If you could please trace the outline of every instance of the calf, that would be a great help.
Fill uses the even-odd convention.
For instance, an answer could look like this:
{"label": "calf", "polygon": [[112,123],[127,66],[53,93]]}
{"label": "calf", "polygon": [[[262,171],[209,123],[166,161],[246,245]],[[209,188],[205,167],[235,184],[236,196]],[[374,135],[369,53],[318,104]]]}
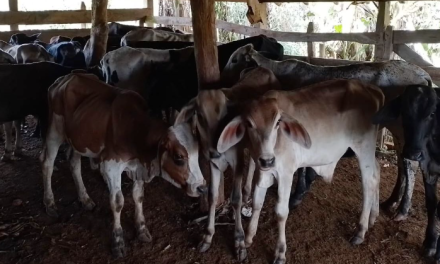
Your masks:
{"label": "calf", "polygon": [[[47,91],[50,85],[58,78],[71,72],[72,68],[67,68],[57,64],[49,62],[38,62],[40,63],[9,65],[5,64],[0,64],[0,83],[2,83],[0,90],[0,123],[10,122],[16,120],[22,120],[28,115],[32,115],[38,118],[44,132],[47,122]],[[8,160],[11,158],[12,148],[11,124],[8,124],[5,152],[1,159]],[[19,131],[19,126],[15,126],[17,135],[16,141],[15,154],[20,153],[21,147]]]}
{"label": "calf", "polygon": [[140,28],[141,29],[136,29],[129,32],[122,37],[121,42],[121,46],[126,46],[128,41],[172,41],[172,42],[176,41],[193,42],[194,38],[192,34],[183,34],[156,29]]}
{"label": "calf", "polygon": [[168,128],[163,121],[149,117],[147,103],[135,92],[116,88],[101,82],[95,75],[74,73],[57,80],[49,89],[49,126],[41,159],[43,168],[44,188],[44,201],[48,215],[57,216],[51,185],[51,178],[55,159],[60,145],[66,140],[75,151],[70,160],[73,177],[77,188],[79,199],[86,209],[92,209],[95,205],[88,195],[81,176],[81,155],[99,160],[100,171],[110,191],[110,205],[113,213],[112,252],[117,257],[122,257],[125,251],[122,227],[119,219],[124,203],[124,199],[121,189],[121,173],[126,170],[128,175],[134,182],[133,195],[135,203],[135,221],[139,240],[146,242],[151,241],[151,236],[145,224],[142,206],[144,192],[143,184],[150,181],[156,176],[160,176],[177,187],[182,189],[190,196],[195,197],[208,192],[198,164],[198,144],[192,132],[191,125],[187,123],[181,124]]}
{"label": "calf", "polygon": [[[370,83],[380,87],[385,96],[387,102],[388,101],[400,94],[407,85],[432,85],[432,81],[430,77],[424,70],[417,66],[403,61],[394,61],[371,63],[365,63],[341,66],[317,66],[293,59],[282,61],[276,61],[268,59],[253,48],[252,45],[246,45],[236,50],[231,56],[222,74],[222,79],[235,80],[237,79],[241,70],[249,65],[258,65],[272,70],[283,86],[293,89],[320,82],[337,78],[348,79],[358,79],[366,83]],[[404,142],[403,131],[399,122],[388,123],[386,127],[392,132],[398,156],[398,180],[391,196],[382,204],[383,208],[390,210],[397,204],[402,196],[401,189],[402,191],[405,177],[403,165],[403,160],[400,155]],[[405,194],[399,207],[398,212],[394,219],[398,221],[406,219],[411,203],[411,199],[414,182],[414,173],[410,174],[410,185]],[[307,190],[297,188],[296,192],[292,195],[291,206],[292,208],[301,202],[304,194]],[[306,187],[304,173],[299,173],[299,182],[302,183],[299,187]],[[418,166],[417,162],[409,162],[410,170],[414,172]],[[308,180],[310,182],[314,178],[312,174]]]}
{"label": "calf", "polygon": [[253,213],[245,241],[239,244],[243,251],[251,245],[257,229],[258,220],[267,190],[277,179],[278,185],[278,200],[275,211],[277,215],[279,232],[274,264],[286,263],[286,247],[285,227],[289,209],[289,195],[295,170],[301,167],[311,167],[327,181],[331,181],[337,162],[349,147],[357,154],[361,169],[363,192],[363,206],[358,228],[350,243],[357,245],[362,243],[369,226],[373,225],[379,213],[379,167],[375,159],[375,145],[377,133],[377,126],[371,123],[371,118],[383,103],[384,97],[381,91],[377,87],[354,80],[332,80],[313,85],[297,91],[270,91],[257,101],[252,102],[248,109],[228,123],[219,137],[217,149],[221,154],[245,138],[252,157],[261,173],[255,187],[253,201]]}
{"label": "calf", "polygon": [[271,71],[261,67],[257,67],[244,74],[239,82],[229,89],[213,90],[203,90],[184,107],[177,118],[176,122],[187,122],[193,118],[195,118],[197,130],[199,134],[202,152],[206,159],[210,161],[211,175],[208,224],[203,240],[199,246],[200,252],[204,252],[210,248],[215,230],[215,210],[218,198],[220,180],[226,170],[229,166],[232,168],[234,180],[233,189],[231,196],[231,202],[233,206],[235,214],[235,241],[236,253],[239,260],[245,260],[247,251],[243,250],[243,243],[244,233],[241,221],[241,215],[242,201],[247,202],[250,193],[255,164],[253,160],[249,160],[249,170],[246,181],[246,186],[243,199],[241,191],[242,181],[242,176],[246,173],[244,170],[244,144],[239,144],[231,148],[221,155],[217,150],[217,144],[218,138],[225,125],[235,116],[240,106],[247,101],[257,98],[269,90],[281,88],[279,82]]}
{"label": "calf", "polygon": [[[398,119],[401,119],[403,127],[405,142],[402,154],[404,158],[419,161],[423,176],[428,222],[425,235],[425,239],[423,243],[426,255],[433,256],[436,252],[436,244],[437,248],[436,260],[440,260],[440,243],[437,241],[438,235],[436,228],[437,222],[436,218],[437,202],[437,187],[438,175],[440,175],[440,145],[438,139],[440,135],[440,90],[432,88],[428,86],[409,86],[403,93],[383,106],[373,119],[374,123],[385,125]],[[408,188],[409,182],[407,179],[406,188]]]}
{"label": "calf", "polygon": [[9,41],[10,44],[15,45],[19,45],[28,43],[32,43],[37,40],[38,40],[38,37],[42,34],[40,33],[39,33],[28,36],[24,33],[17,33],[12,35]]}

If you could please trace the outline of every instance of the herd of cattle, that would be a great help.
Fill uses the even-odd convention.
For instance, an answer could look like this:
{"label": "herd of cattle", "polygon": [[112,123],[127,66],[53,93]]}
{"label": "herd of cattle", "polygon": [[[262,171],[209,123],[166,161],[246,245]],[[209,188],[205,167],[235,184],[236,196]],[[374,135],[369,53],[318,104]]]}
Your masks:
{"label": "herd of cattle", "polygon": [[[28,114],[38,118],[43,147],[41,159],[44,183],[44,203],[48,214],[57,217],[57,211],[51,184],[54,162],[61,144],[67,141],[71,170],[81,204],[89,211],[95,206],[83,183],[81,173],[81,156],[89,157],[93,169],[99,169],[109,188],[111,209],[113,213],[112,252],[117,258],[125,254],[123,232],[120,220],[124,199],[121,189],[121,176],[124,171],[134,181],[135,221],[138,240],[146,242],[152,241],[145,223],[143,208],[144,183],[160,176],[193,197],[209,195],[209,210],[207,230],[199,246],[201,253],[210,248],[215,230],[215,210],[218,198],[220,180],[229,166],[233,172],[233,187],[231,198],[235,219],[235,246],[238,259],[244,260],[255,236],[267,189],[277,181],[278,199],[275,209],[278,223],[278,240],[275,250],[275,263],[286,263],[286,244],[285,227],[289,209],[299,205],[318,174],[330,183],[339,158],[356,155],[360,165],[363,190],[363,205],[358,227],[350,243],[355,245],[363,243],[366,232],[374,223],[379,213],[379,193],[380,167],[375,159],[376,139],[379,128],[386,127],[392,132],[398,156],[398,179],[391,197],[381,205],[389,211],[399,204],[396,220],[405,220],[410,208],[416,170],[421,167],[424,181],[428,219],[424,247],[428,255],[440,259],[440,245],[436,228],[438,206],[436,192],[437,175],[440,171],[440,144],[437,140],[440,130],[439,90],[432,87],[431,77],[419,67],[403,61],[368,63],[334,67],[315,66],[296,60],[283,60],[283,47],[275,40],[262,35],[218,45],[218,61],[221,72],[221,88],[199,91],[192,35],[165,29],[140,28],[110,22],[107,52],[98,67],[88,67],[86,62],[88,37],[53,37],[49,43],[40,42],[37,35],[15,34],[8,43],[1,41],[0,87],[0,122],[4,123],[6,143],[2,161],[21,153],[20,123]],[[253,188],[252,215],[246,235],[241,222],[241,205],[249,200]],[[199,152],[209,163],[211,178],[208,188],[199,165]],[[12,121],[16,131],[16,145],[12,153]],[[298,182],[295,191],[291,192],[294,174],[297,170]],[[244,175],[246,179],[244,189],[241,184]],[[249,160],[243,154],[249,149]]]}

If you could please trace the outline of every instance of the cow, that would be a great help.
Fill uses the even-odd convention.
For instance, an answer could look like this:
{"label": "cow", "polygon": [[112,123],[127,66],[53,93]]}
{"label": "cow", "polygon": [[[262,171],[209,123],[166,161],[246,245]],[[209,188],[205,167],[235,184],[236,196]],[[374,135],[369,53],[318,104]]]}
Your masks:
{"label": "cow", "polygon": [[15,59],[17,63],[28,63],[46,61],[53,61],[53,57],[48,53],[44,47],[38,44],[32,43],[17,45],[12,45],[3,41],[0,41],[0,48],[4,51],[10,54]]}
{"label": "cow", "polygon": [[255,99],[272,89],[282,89],[275,75],[271,71],[261,67],[257,67],[244,73],[239,82],[230,88],[207,90],[203,90],[198,93],[197,97],[193,98],[180,112],[175,123],[184,123],[194,119],[199,136],[201,152],[210,163],[211,174],[209,208],[208,224],[207,229],[202,241],[199,246],[199,252],[205,252],[210,248],[215,230],[215,213],[218,197],[220,180],[229,165],[232,169],[234,181],[231,196],[231,203],[234,209],[235,217],[235,241],[236,253],[239,260],[245,260],[246,254],[239,245],[243,241],[244,233],[241,221],[241,215],[242,201],[247,202],[251,191],[252,181],[255,165],[253,160],[249,160],[249,170],[247,174],[246,185],[243,199],[241,191],[242,181],[242,176],[246,174],[244,170],[244,144],[239,144],[227,150],[225,153],[221,154],[217,151],[217,142],[221,132],[226,124],[239,112],[240,106],[250,100]]}
{"label": "cow", "polygon": [[[58,78],[71,72],[72,69],[50,62],[37,62],[39,63],[10,65],[4,64],[0,64],[0,81],[2,84],[0,91],[0,123],[11,122],[15,120],[22,120],[28,115],[32,115],[38,118],[43,131],[47,124],[47,90],[52,83]],[[6,143],[5,152],[2,157],[2,160],[10,160],[12,152],[12,140],[6,139]],[[17,136],[15,154],[20,154],[20,137]],[[16,133],[19,133],[19,127],[16,126]],[[11,135],[10,129],[7,135]]]}
{"label": "cow", "polygon": [[121,175],[124,170],[134,182],[133,195],[135,203],[135,220],[139,241],[151,242],[151,236],[146,226],[142,208],[143,192],[143,184],[150,181],[156,176],[160,176],[193,197],[197,197],[208,192],[198,164],[198,145],[189,122],[169,127],[161,120],[157,120],[149,116],[147,103],[135,92],[112,87],[102,82],[94,75],[81,73],[72,73],[57,80],[49,89],[49,126],[44,149],[41,155],[44,181],[44,201],[47,213],[52,216],[57,216],[51,185],[51,179],[55,157],[61,144],[66,140],[75,151],[70,161],[72,172],[77,188],[79,199],[86,209],[92,209],[95,205],[88,195],[81,176],[81,155],[99,160],[100,171],[110,191],[110,204],[114,218],[112,236],[112,252],[117,257],[122,257],[125,251],[122,227],[120,223],[120,216],[124,203],[124,199],[121,189]]}
{"label": "cow", "polygon": [[[403,61],[393,61],[355,64],[340,66],[317,66],[293,59],[278,62],[268,59],[253,48],[252,45],[246,45],[236,50],[231,56],[225,68],[222,72],[222,80],[237,80],[241,70],[251,65],[258,65],[272,70],[282,85],[294,89],[323,81],[337,78],[350,79],[358,79],[364,82],[373,84],[381,88],[387,102],[400,94],[407,85],[425,85],[432,86],[432,80],[428,73],[416,65]],[[400,154],[404,143],[402,127],[399,122],[388,123],[386,128],[390,130],[393,136],[398,156],[398,180],[390,197],[380,205],[386,210],[390,210],[396,206],[402,196],[401,190],[405,180],[403,164],[403,160]],[[409,169],[412,171],[410,185],[403,197],[402,201],[399,206],[394,220],[401,221],[407,218],[409,209],[411,205],[411,199],[414,182],[414,173],[418,167],[417,162],[411,161]],[[300,185],[292,196],[290,206],[293,208],[300,204],[306,191],[310,187],[310,183],[315,177],[315,173],[308,168],[309,175],[308,184],[305,184],[304,173],[298,173]]]}
{"label": "cow", "polygon": [[59,35],[58,36],[54,36],[50,38],[49,44],[57,44],[63,42],[69,42],[73,40],[71,38]]}
{"label": "cow", "polygon": [[[375,115],[372,123],[385,125],[398,119],[402,120],[405,143],[402,154],[405,159],[419,161],[422,173],[425,190],[425,196],[428,219],[428,223],[423,244],[426,255],[430,257],[435,256],[436,260],[440,260],[440,253],[438,240],[438,234],[436,229],[437,221],[436,216],[440,207],[437,206],[437,187],[438,175],[440,175],[440,145],[438,139],[440,135],[440,90],[427,86],[413,85],[407,87],[402,94],[385,104]],[[406,188],[408,188],[409,181],[407,176]],[[410,174],[413,172],[406,172]]]}
{"label": "cow", "polygon": [[370,122],[373,116],[383,104],[384,96],[380,89],[370,84],[365,84],[357,80],[348,80],[336,79],[315,84],[296,91],[269,91],[261,98],[249,104],[248,108],[226,125],[218,140],[217,151],[222,154],[245,138],[246,145],[260,173],[260,177],[256,183],[253,198],[253,212],[246,236],[238,246],[244,251],[251,245],[256,232],[259,217],[267,189],[276,181],[278,182],[278,200],[275,210],[277,216],[279,232],[274,264],[286,263],[286,247],[285,227],[289,209],[289,196],[294,172],[301,167],[311,167],[329,183],[332,179],[334,170],[338,161],[349,147],[355,152],[360,163],[363,191],[363,206],[358,228],[351,240],[352,245],[362,244],[368,227],[373,225],[379,213],[379,192],[380,168],[375,158],[375,146],[378,127]]}
{"label": "cow", "polygon": [[50,45],[47,50],[53,57],[55,62],[60,64],[64,66],[80,69],[85,69],[86,67],[85,58],[84,54],[82,50],[81,44],[75,41],[71,41],[69,42],[65,42],[57,43]]}
{"label": "cow", "polygon": [[193,42],[194,38],[193,34],[183,34],[156,29],[140,28],[131,31],[124,35],[121,40],[121,46],[126,46],[128,41],[168,41],[177,42],[175,41]]}
{"label": "cow", "polygon": [[41,34],[42,33],[38,33],[28,36],[24,33],[14,33],[10,38],[9,43],[12,45],[19,45],[28,43],[32,43],[37,40],[38,40],[38,38]]}
{"label": "cow", "polygon": [[[146,29],[152,29],[154,28],[148,27],[126,25],[115,22],[110,22],[108,25],[108,34],[111,35],[117,35],[122,37],[123,36],[132,30],[148,28]],[[166,27],[157,27],[156,29],[171,32],[181,33],[183,34],[184,33],[179,30],[174,30],[170,28]]]}
{"label": "cow", "polygon": [[134,48],[140,48],[161,49],[159,50],[168,49],[180,49],[192,46],[194,46],[194,42],[185,42],[181,41],[177,42],[161,41],[127,41],[126,46]]}
{"label": "cow", "polygon": [[139,92],[143,89],[148,78],[150,78],[151,71],[153,64],[165,64],[168,66],[172,67],[172,65],[185,62],[189,60],[190,56],[193,56],[194,51],[193,47],[176,50],[135,49],[130,47],[125,46],[116,50],[106,53],[99,63],[106,82],[121,88],[133,90]]}

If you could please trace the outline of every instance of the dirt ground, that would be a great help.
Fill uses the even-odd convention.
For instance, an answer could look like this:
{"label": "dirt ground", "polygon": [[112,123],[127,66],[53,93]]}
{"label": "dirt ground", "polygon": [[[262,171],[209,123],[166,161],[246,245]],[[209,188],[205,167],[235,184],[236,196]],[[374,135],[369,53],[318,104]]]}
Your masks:
{"label": "dirt ground", "polygon": [[[125,200],[122,217],[127,253],[126,258],[115,260],[111,257],[110,242],[112,216],[109,205],[107,188],[98,172],[91,171],[87,160],[83,159],[83,177],[90,196],[97,205],[93,212],[83,211],[76,199],[76,189],[63,154],[59,153],[56,163],[59,170],[54,172],[53,188],[60,217],[55,220],[46,215],[43,204],[43,189],[41,171],[38,156],[41,145],[40,141],[29,137],[31,129],[26,129],[24,137],[24,157],[8,163],[0,162],[0,263],[43,263],[47,264],[104,263],[164,263],[175,264],[217,263],[221,264],[238,263],[233,254],[233,225],[219,225],[210,250],[202,254],[196,250],[205,223],[191,225],[191,221],[203,215],[198,210],[198,201],[187,197],[164,180],[157,178],[151,183],[146,185],[144,207],[147,225],[153,237],[153,243],[143,244],[135,240],[135,232],[133,219],[134,209],[131,194],[131,181],[127,178],[123,178],[123,189]],[[340,162],[336,170],[334,180],[330,185],[318,179],[299,208],[291,212],[287,224],[287,263],[430,263],[431,261],[423,257],[421,248],[426,222],[423,187],[419,173],[413,197],[413,205],[409,219],[401,223],[393,222],[388,214],[382,211],[376,223],[367,233],[365,242],[356,248],[348,242],[355,229],[360,213],[362,196],[358,165],[356,159],[345,159]],[[253,245],[249,250],[247,263],[272,263],[277,234],[276,220],[274,216],[274,205],[276,198],[276,189],[270,188],[259,223],[259,228]],[[381,201],[388,197],[395,182],[397,170],[394,157],[380,158],[381,170]],[[3,154],[3,141],[0,150]],[[249,222],[245,218],[244,226]]]}

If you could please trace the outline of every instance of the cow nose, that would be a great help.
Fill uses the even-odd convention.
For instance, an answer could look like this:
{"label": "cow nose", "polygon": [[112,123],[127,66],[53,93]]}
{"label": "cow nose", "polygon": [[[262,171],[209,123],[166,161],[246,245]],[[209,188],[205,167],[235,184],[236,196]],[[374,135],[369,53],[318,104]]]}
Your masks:
{"label": "cow nose", "polygon": [[275,157],[274,157],[267,159],[259,158],[260,167],[265,168],[269,168],[274,166],[275,161]]}
{"label": "cow nose", "polygon": [[202,195],[203,195],[207,194],[208,190],[207,186],[206,185],[202,185],[197,187],[197,192]]}
{"label": "cow nose", "polygon": [[210,150],[209,153],[211,159],[216,159],[221,157],[221,154],[215,150]]}

